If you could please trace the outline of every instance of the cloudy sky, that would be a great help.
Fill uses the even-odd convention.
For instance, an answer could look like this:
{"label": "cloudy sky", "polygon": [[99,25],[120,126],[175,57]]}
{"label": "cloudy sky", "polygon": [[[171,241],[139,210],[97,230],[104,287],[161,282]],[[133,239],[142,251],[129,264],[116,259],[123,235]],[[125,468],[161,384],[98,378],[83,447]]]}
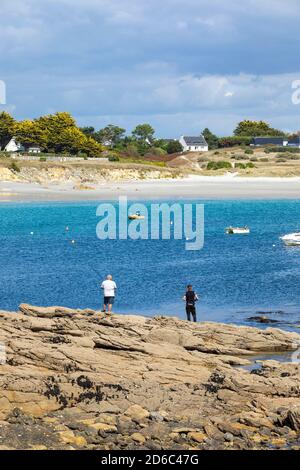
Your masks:
{"label": "cloudy sky", "polygon": [[149,122],[156,128],[158,136],[176,137],[183,133],[198,134],[206,126],[221,136],[231,133],[236,123],[243,118],[266,119],[274,126],[289,130],[300,130],[300,106],[292,103],[292,82],[300,79],[300,65],[298,58],[300,43],[299,26],[300,0],[49,0],[0,0],[2,23],[0,31],[0,79],[7,83],[7,104],[0,107],[13,113],[17,119],[32,118],[47,113],[66,110],[73,114],[80,125],[94,125],[97,129],[111,122],[130,130],[138,123]]}

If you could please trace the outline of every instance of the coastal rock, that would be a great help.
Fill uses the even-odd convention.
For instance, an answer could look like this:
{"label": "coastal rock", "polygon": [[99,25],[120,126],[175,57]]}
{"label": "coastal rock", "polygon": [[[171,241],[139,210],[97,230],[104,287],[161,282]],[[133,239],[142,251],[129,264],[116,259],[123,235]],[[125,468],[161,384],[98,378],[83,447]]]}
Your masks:
{"label": "coastal rock", "polygon": [[4,345],[6,358],[0,366],[0,440],[7,448],[20,449],[100,449],[131,449],[141,445],[151,449],[187,449],[196,445],[202,448],[263,449],[286,446],[297,448],[300,442],[299,419],[300,367],[298,363],[282,363],[272,360],[262,362],[257,370],[242,369],[262,353],[285,353],[294,351],[300,339],[299,335],[270,328],[264,330],[248,327],[210,323],[193,324],[173,318],[113,315],[109,320],[93,310],[75,310],[62,307],[38,307],[22,304],[16,313],[0,312],[0,342]]}

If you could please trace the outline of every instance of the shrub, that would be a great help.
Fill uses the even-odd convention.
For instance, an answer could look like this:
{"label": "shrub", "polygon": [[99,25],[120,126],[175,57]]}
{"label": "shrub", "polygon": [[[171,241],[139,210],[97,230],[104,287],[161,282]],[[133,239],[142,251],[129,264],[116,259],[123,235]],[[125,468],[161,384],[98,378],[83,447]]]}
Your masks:
{"label": "shrub", "polygon": [[177,153],[181,153],[183,150],[183,148],[180,142],[178,141],[170,141],[167,146],[167,153],[170,154]]}
{"label": "shrub", "polygon": [[251,149],[246,149],[245,152],[246,155],[253,155],[254,153],[255,152]]}
{"label": "shrub", "polygon": [[249,158],[245,155],[241,154],[235,154],[233,158],[237,160],[246,160]]}
{"label": "shrub", "polygon": [[46,162],[47,160],[48,159],[44,156],[41,156],[40,158],[40,162]]}
{"label": "shrub", "polygon": [[283,158],[279,158],[277,161],[277,163],[283,163],[287,162],[287,160]]}
{"label": "shrub", "polygon": [[225,161],[213,162],[215,161],[210,161],[207,165],[207,170],[211,170],[228,169],[232,169],[232,166],[230,162]]}
{"label": "shrub", "polygon": [[120,158],[116,155],[112,155],[108,157],[108,160],[111,162],[119,162],[120,160]]}
{"label": "shrub", "polygon": [[245,169],[246,169],[246,164],[240,163],[235,163],[234,168]]}
{"label": "shrub", "polygon": [[253,157],[249,160],[252,162],[258,162],[258,158],[257,157]]}
{"label": "shrub", "polygon": [[260,161],[263,162],[269,162],[269,159],[264,157],[263,159],[262,157]]}
{"label": "shrub", "polygon": [[16,162],[12,162],[9,168],[14,172],[20,173],[19,172],[21,171],[19,167]]}

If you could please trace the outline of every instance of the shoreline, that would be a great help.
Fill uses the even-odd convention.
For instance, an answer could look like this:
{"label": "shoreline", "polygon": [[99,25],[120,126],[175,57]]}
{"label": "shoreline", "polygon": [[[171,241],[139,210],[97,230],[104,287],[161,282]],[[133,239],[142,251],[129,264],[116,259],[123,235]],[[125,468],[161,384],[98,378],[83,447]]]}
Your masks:
{"label": "shoreline", "polygon": [[[271,328],[265,331],[254,328],[211,323],[194,324],[174,318],[113,315],[110,319],[92,309],[78,310],[61,307],[37,307],[22,303],[15,315],[0,310],[0,316],[3,327],[0,333],[0,339],[6,350],[6,359],[0,366],[0,379],[1,421],[0,438],[7,450],[62,450],[66,449],[105,450],[244,450],[299,449],[299,367],[297,362],[282,362],[270,360],[269,353],[295,351],[300,335]],[[263,356],[254,371],[252,364],[259,354]]]}
{"label": "shoreline", "polygon": [[129,200],[188,199],[224,200],[237,199],[288,199],[300,199],[300,177],[286,178],[258,177],[241,177],[233,175],[217,176],[204,176],[192,175],[186,178],[178,179],[112,181],[94,185],[90,185],[92,189],[79,190],[74,188],[75,183],[50,184],[46,187],[36,183],[8,182],[0,181],[0,203],[19,202],[32,202],[67,201],[71,202],[82,201],[113,200],[121,196],[127,196]]}

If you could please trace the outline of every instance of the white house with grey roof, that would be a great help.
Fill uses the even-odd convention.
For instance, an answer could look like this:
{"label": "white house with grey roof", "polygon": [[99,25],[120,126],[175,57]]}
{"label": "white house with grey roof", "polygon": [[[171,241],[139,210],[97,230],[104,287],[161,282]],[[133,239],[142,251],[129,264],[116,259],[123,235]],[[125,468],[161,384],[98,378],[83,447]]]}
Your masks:
{"label": "white house with grey roof", "polygon": [[207,152],[208,150],[208,145],[203,135],[199,135],[201,136],[182,136],[179,140],[183,148],[184,153],[185,152]]}

